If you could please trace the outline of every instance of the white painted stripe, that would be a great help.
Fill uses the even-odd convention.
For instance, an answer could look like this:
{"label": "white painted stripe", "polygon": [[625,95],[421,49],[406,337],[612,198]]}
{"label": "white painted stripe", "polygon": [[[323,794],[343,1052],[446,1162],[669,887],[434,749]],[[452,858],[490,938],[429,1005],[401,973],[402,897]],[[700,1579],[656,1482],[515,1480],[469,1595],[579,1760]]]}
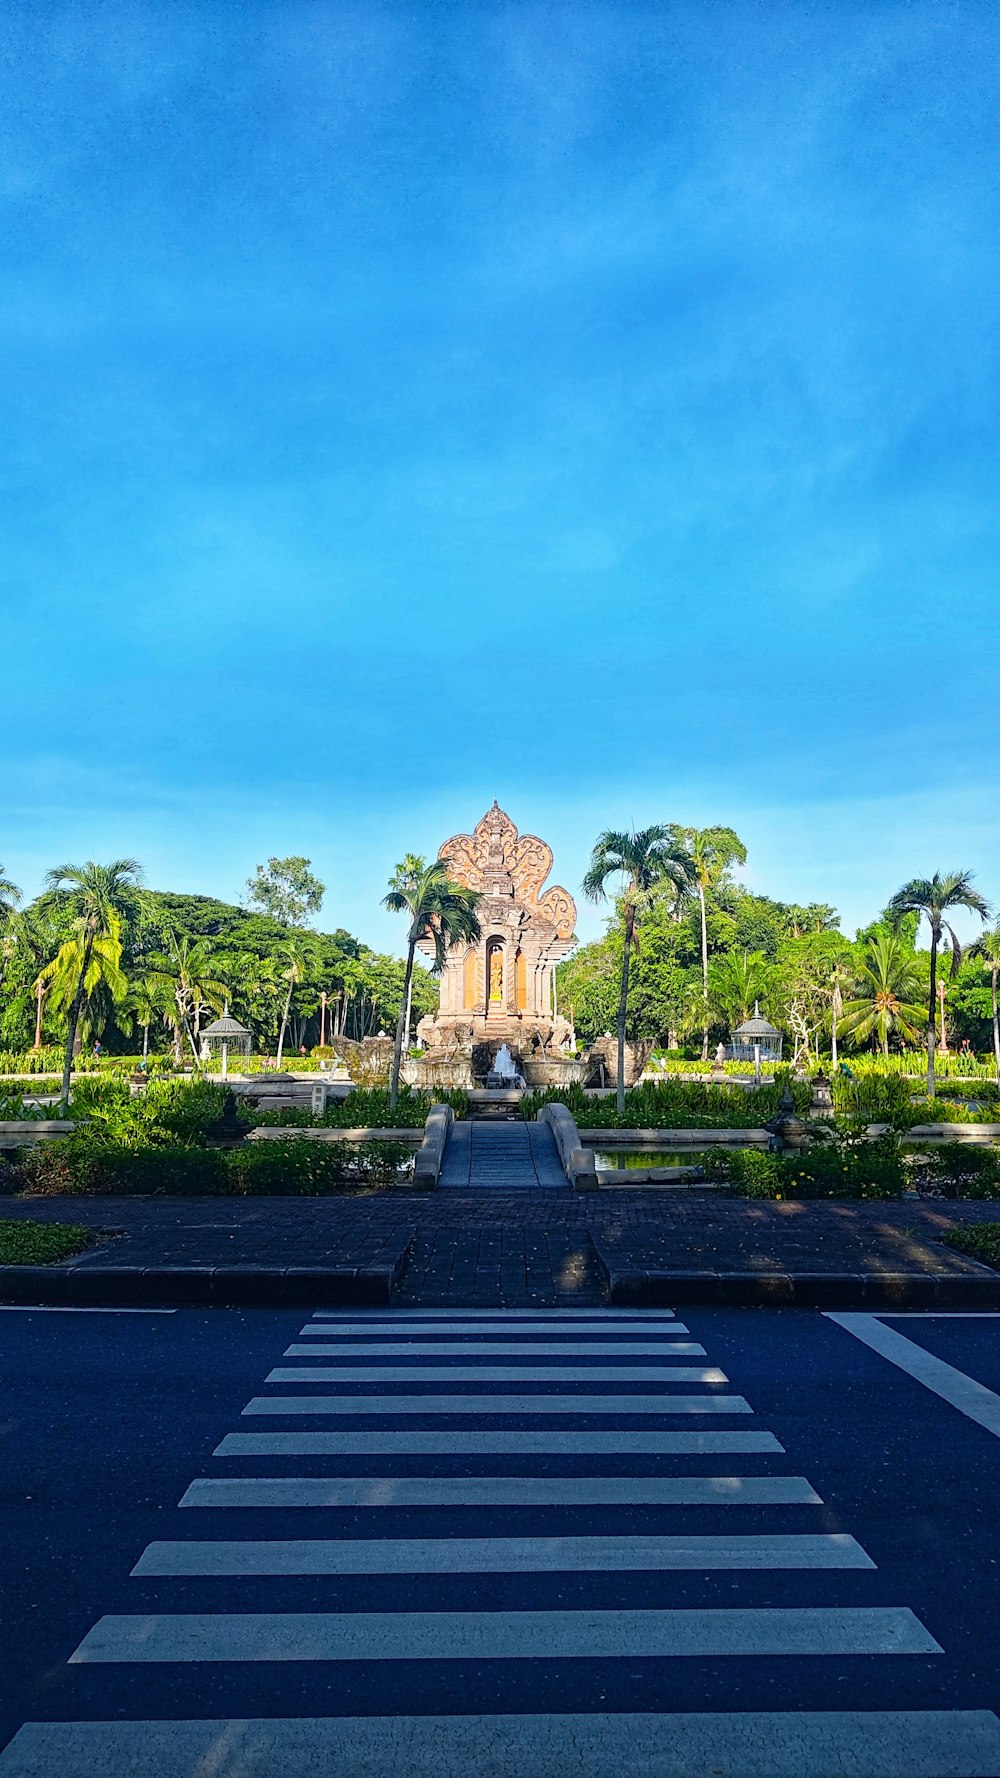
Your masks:
{"label": "white painted stripe", "polygon": [[314,1312],[314,1319],[345,1317],[352,1320],[378,1321],[398,1327],[425,1321],[474,1320],[478,1325],[491,1321],[497,1322],[552,1320],[563,1322],[592,1322],[603,1327],[613,1326],[616,1322],[670,1320],[675,1316],[672,1309],[619,1309],[600,1311],[592,1309],[490,1309],[476,1310],[463,1307],[414,1310],[356,1309],[319,1309]]}
{"label": "white painted stripe", "polygon": [[124,1308],[54,1305],[0,1305],[0,1312],[36,1314],[49,1313],[129,1315],[174,1315],[177,1311],[172,1308]]}
{"label": "white painted stripe", "polygon": [[746,1609],[721,1608],[623,1611],[564,1611],[336,1613],[216,1613],[101,1617],[70,1658],[71,1663],[238,1662],[478,1659],[662,1658],[767,1655],[925,1654],[943,1652],[909,1608],[901,1607]]}
{"label": "white painted stripe", "polygon": [[706,1356],[704,1346],[695,1342],[679,1340],[650,1343],[542,1342],[507,1344],[463,1339],[459,1342],[365,1343],[340,1344],[312,1342],[291,1344],[284,1352],[284,1357],[336,1357],[340,1358],[395,1357],[447,1357],[462,1358],[497,1357],[574,1358],[579,1356],[600,1357],[658,1357],[664,1359],[686,1356]]}
{"label": "white painted stripe", "polygon": [[953,1319],[1000,1319],[1000,1311],[922,1311],[881,1311],[877,1317],[882,1320],[892,1320],[913,1318],[922,1320]]}
{"label": "white painted stripe", "polygon": [[605,1321],[579,1324],[553,1323],[517,1323],[511,1325],[468,1322],[401,1325],[391,1323],[386,1325],[328,1321],[315,1319],[299,1330],[301,1336],[329,1338],[364,1338],[382,1341],[432,1339],[440,1340],[473,1337],[495,1340],[519,1340],[558,1337],[561,1341],[603,1339],[616,1341],[615,1350],[623,1349],[618,1343],[631,1339],[664,1340],[686,1335],[690,1332],[685,1324],[672,1319],[661,1326],[627,1324],[620,1326]]}
{"label": "white painted stripe", "polygon": [[875,1565],[851,1535],[841,1534],[756,1536],[573,1536],[569,1537],[390,1539],[154,1542],[148,1546],[131,1572],[136,1576],[191,1576],[236,1577],[340,1575],[436,1575],[449,1574],[753,1570],[874,1569]]}
{"label": "white painted stripe", "polygon": [[232,1433],[225,1436],[213,1454],[218,1458],[385,1455],[592,1456],[649,1454],[658,1455],[783,1454],[784,1448],[771,1432],[735,1430],[731,1431],[575,1431],[494,1429],[487,1431],[456,1430],[440,1433],[424,1431],[316,1432],[311,1431]]}
{"label": "white painted stripe", "polygon": [[206,1478],[193,1481],[178,1504],[182,1507],[215,1508],[327,1508],[553,1506],[646,1506],[820,1504],[822,1500],[803,1476],[716,1477],[556,1476],[487,1476],[473,1477],[364,1477]]}
{"label": "white painted stripe", "polygon": [[242,1411],[244,1415],[362,1414],[372,1416],[399,1414],[415,1416],[434,1414],[496,1416],[508,1414],[585,1415],[640,1415],[668,1417],[680,1414],[749,1414],[753,1411],[743,1397],[732,1395],[681,1396],[663,1393],[652,1395],[553,1395],[540,1393],[524,1395],[430,1395],[410,1394],[394,1396],[280,1396],[252,1399]]}
{"label": "white painted stripe", "polygon": [[402,1716],[28,1723],[0,1756],[0,1778],[303,1778],[304,1774],[329,1774],[332,1778],[382,1778],[393,1771],[412,1778],[576,1778],[704,1778],[903,1778],[995,1778],[1000,1768],[1000,1719],[990,1711],[799,1711],[653,1714]]}
{"label": "white painted stripe", "polygon": [[397,1383],[432,1382],[520,1383],[525,1382],[597,1383],[621,1382],[641,1385],[656,1382],[723,1384],[728,1381],[726,1374],[716,1367],[657,1367],[564,1365],[560,1366],[496,1366],[458,1364],[454,1366],[312,1366],[276,1367],[264,1379],[266,1383],[351,1382]]}
{"label": "white painted stripe", "polygon": [[996,1437],[1000,1437],[1000,1396],[892,1329],[887,1327],[875,1316],[861,1313],[832,1313],[827,1316],[887,1360]]}

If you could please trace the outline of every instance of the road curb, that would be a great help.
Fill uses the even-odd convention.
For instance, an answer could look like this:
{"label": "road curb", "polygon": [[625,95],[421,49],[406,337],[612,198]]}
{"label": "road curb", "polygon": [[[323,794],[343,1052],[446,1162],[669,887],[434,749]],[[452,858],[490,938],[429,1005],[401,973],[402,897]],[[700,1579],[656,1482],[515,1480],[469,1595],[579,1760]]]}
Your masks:
{"label": "road curb", "polygon": [[812,1274],[640,1269],[611,1263],[597,1250],[598,1265],[606,1283],[607,1303],[612,1307],[662,1307],[680,1305],[830,1308],[881,1310],[930,1307],[1000,1309],[1000,1274],[984,1267],[981,1272],[961,1274],[820,1273]]}
{"label": "road curb", "polygon": [[72,1306],[341,1306],[389,1306],[402,1274],[408,1247],[387,1264],[343,1268],[242,1266],[82,1266],[78,1267],[0,1266],[0,1303],[11,1305]]}

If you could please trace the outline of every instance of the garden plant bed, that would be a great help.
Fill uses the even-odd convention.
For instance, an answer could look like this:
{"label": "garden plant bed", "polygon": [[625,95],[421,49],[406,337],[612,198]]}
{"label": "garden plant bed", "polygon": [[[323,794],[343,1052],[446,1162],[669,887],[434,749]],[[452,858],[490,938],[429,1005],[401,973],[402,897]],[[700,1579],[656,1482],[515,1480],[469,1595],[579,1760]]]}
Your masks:
{"label": "garden plant bed", "polygon": [[974,1223],[951,1230],[944,1238],[948,1246],[986,1265],[1000,1269],[1000,1221]]}
{"label": "garden plant bed", "polygon": [[58,1263],[90,1248],[98,1238],[92,1228],[79,1225],[3,1218],[0,1222],[0,1266],[44,1266]]}

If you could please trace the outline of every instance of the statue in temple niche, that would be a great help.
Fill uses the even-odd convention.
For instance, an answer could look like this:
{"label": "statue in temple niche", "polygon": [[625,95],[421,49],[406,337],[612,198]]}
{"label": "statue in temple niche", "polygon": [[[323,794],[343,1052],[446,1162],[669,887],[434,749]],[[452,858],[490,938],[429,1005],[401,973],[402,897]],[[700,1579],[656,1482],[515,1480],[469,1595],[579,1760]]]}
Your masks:
{"label": "statue in temple niche", "polygon": [[495,948],[490,955],[489,974],[489,1000],[494,1001],[502,1000],[503,995],[503,956],[500,948]]}

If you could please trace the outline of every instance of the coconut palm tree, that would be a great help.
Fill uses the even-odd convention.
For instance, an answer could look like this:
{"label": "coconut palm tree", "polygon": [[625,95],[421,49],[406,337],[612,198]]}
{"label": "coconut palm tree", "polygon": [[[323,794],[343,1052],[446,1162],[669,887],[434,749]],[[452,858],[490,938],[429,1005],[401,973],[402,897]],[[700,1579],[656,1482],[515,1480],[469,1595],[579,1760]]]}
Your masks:
{"label": "coconut palm tree", "polygon": [[[53,910],[41,900],[30,906],[10,912],[6,931],[0,942],[0,985],[9,995],[6,1011],[13,1023],[27,1016],[28,1006],[32,1004],[35,1021],[35,1050],[41,1047],[42,1006],[48,983],[38,974],[54,957],[65,934],[53,916]],[[8,967],[12,971],[9,986],[7,979]]]}
{"label": "coconut palm tree", "polygon": [[875,1035],[884,1057],[888,1056],[890,1035],[897,1035],[910,1042],[918,1039],[923,1010],[918,998],[922,987],[920,966],[916,957],[895,933],[882,929],[875,931],[867,941],[856,968],[855,996],[843,1004],[840,1025],[841,1031],[862,1043]]}
{"label": "coconut palm tree", "polygon": [[[426,866],[426,858],[421,855],[407,854],[396,867],[390,882],[390,889],[402,892],[409,890]],[[406,994],[406,1008],[404,1026],[404,1048],[408,1050],[411,1042],[410,1034],[412,1010],[412,972]]]}
{"label": "coconut palm tree", "polygon": [[745,864],[747,856],[746,848],[732,829],[727,827],[681,828],[671,826],[670,832],[671,843],[675,845],[679,837],[681,853],[688,859],[689,875],[687,886],[695,886],[699,902],[702,982],[702,1060],[707,1062],[709,1034],[709,972],[706,893],[710,887],[715,887],[733,864]]}
{"label": "coconut palm tree", "polygon": [[87,981],[97,941],[112,939],[116,922],[120,923],[138,914],[141,906],[141,870],[135,858],[122,858],[105,865],[90,861],[83,865],[68,864],[49,871],[46,880],[47,892],[72,915],[79,946],[76,956],[77,980],[67,1007],[67,1033],[61,1090],[62,1105],[68,1104],[74,1052],[79,1021],[88,993]]}
{"label": "coconut palm tree", "polygon": [[639,831],[605,831],[598,836],[583,884],[585,894],[596,902],[606,899],[606,885],[609,878],[618,874],[624,878],[623,897],[624,937],[617,1023],[617,1103],[620,1111],[624,1110],[625,1078],[625,1042],[631,953],[636,943],[640,917],[655,886],[670,880],[677,888],[693,886],[692,864],[677,844],[676,830],[661,823]]}
{"label": "coconut palm tree", "polygon": [[277,1066],[280,1071],[285,1037],[288,1025],[294,987],[302,980],[314,951],[300,934],[293,933],[282,947],[279,963],[280,973],[288,983],[279,1031],[276,1058]]}
{"label": "coconut palm tree", "polygon": [[386,908],[409,916],[405,978],[397,1020],[390,1083],[390,1106],[397,1104],[406,1008],[411,989],[416,946],[422,941],[431,941],[434,946],[433,972],[440,973],[449,950],[461,943],[477,944],[482,934],[476,911],[480,894],[450,878],[448,859],[438,859],[404,879],[405,863],[397,866],[383,903]]}
{"label": "coconut palm tree", "polygon": [[15,883],[4,875],[3,866],[0,864],[0,924],[5,923],[15,911],[22,899],[20,890]]}
{"label": "coconut palm tree", "polygon": [[167,989],[173,1000],[171,1017],[174,1028],[175,1061],[181,1060],[181,1031],[187,1036],[195,1066],[200,1062],[199,1046],[200,1022],[205,1005],[220,1014],[229,995],[228,985],[216,978],[215,971],[217,966],[208,942],[203,938],[193,938],[187,934],[180,937],[169,930],[167,954],[150,957],[149,975]]}
{"label": "coconut palm tree", "polygon": [[48,994],[50,1009],[58,1015],[69,1015],[76,1003],[78,1026],[83,1030],[104,1027],[101,1012],[107,1013],[109,1000],[114,1007],[122,1003],[127,993],[128,983],[122,969],[122,921],[114,909],[108,909],[104,930],[93,935],[84,966],[84,953],[88,945],[87,935],[78,931],[60,945],[54,959],[40,972],[38,980]]}
{"label": "coconut palm tree", "polygon": [[951,973],[955,975],[961,962],[961,946],[953,928],[945,916],[952,909],[962,907],[970,910],[985,920],[989,912],[988,902],[972,887],[973,873],[966,871],[944,873],[936,872],[931,879],[914,879],[905,884],[891,899],[887,911],[889,919],[897,925],[909,914],[915,913],[927,920],[930,930],[930,977],[926,1033],[927,1055],[927,1095],[933,1099],[935,1092],[935,1024],[937,993],[937,965],[939,948],[946,933],[951,946]]}
{"label": "coconut palm tree", "polygon": [[1000,1086],[1000,1018],[998,1014],[998,973],[1000,969],[1000,925],[984,933],[970,946],[968,955],[985,965],[990,975],[992,1030],[997,1082]]}
{"label": "coconut palm tree", "polygon": [[161,974],[153,969],[131,982],[124,1009],[132,1013],[138,1026],[143,1031],[142,1059],[144,1067],[148,1059],[150,1027],[158,1016],[167,1018],[174,1003],[170,985]]}

